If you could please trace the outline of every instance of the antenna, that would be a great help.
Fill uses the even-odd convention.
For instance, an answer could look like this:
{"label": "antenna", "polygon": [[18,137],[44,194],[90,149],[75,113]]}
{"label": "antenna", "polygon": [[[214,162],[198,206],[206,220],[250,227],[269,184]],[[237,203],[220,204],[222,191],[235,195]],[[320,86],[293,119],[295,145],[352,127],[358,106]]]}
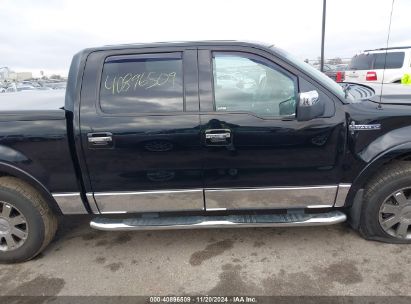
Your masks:
{"label": "antenna", "polygon": [[381,106],[382,100],[382,94],[383,90],[385,73],[387,57],[389,41],[390,37],[391,26],[392,18],[393,11],[394,5],[395,0],[392,0],[392,3],[390,16],[388,32],[386,44],[385,54],[384,61],[384,65],[382,81],[380,93],[380,101],[378,107],[380,110],[382,106],[382,104]]}

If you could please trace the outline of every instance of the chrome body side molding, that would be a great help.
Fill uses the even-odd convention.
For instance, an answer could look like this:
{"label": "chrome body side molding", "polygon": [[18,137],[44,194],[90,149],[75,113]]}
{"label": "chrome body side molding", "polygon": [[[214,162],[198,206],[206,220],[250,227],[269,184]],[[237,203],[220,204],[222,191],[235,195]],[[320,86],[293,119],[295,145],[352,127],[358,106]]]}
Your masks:
{"label": "chrome body side molding", "polygon": [[95,214],[100,214],[100,212],[95,201],[93,193],[86,193],[87,198],[91,209],[94,215]]}
{"label": "chrome body side molding", "polygon": [[249,188],[219,189],[205,189],[206,210],[212,210],[224,208],[228,210],[249,209],[280,209],[303,208],[316,208],[333,207],[336,196],[338,187],[337,185],[332,185],[328,186],[296,187]]}
{"label": "chrome body side molding", "polygon": [[88,213],[81,198],[80,193],[53,193],[52,195],[60,209],[63,214],[86,214]]}
{"label": "chrome body side molding", "polygon": [[100,213],[132,213],[155,212],[189,211],[204,211],[203,189],[192,189],[190,190],[175,190],[153,191],[125,192],[104,192],[94,193],[94,198]]}
{"label": "chrome body side molding", "polygon": [[[203,189],[181,190],[148,191],[128,192],[110,192],[86,193],[91,207],[94,214],[136,213],[153,212],[194,211],[210,211],[260,209],[284,209],[307,208],[317,208],[340,207],[344,206],[345,200],[351,185],[349,184],[338,185],[295,187],[247,188],[205,189],[203,194]],[[206,203],[204,208],[204,197]]]}
{"label": "chrome body side molding", "polygon": [[184,229],[211,228],[230,228],[253,227],[277,227],[310,226],[327,225],[340,223],[346,221],[346,215],[339,211],[333,211],[326,213],[307,214],[303,213],[248,215],[205,216],[160,217],[154,218],[104,218],[100,217],[92,220],[90,226],[95,229],[109,231],[140,230],[161,230]]}
{"label": "chrome body side molding", "polygon": [[334,205],[334,207],[342,207],[345,205],[345,201],[349,191],[351,187],[351,184],[346,183],[343,183],[339,184],[337,193]]}

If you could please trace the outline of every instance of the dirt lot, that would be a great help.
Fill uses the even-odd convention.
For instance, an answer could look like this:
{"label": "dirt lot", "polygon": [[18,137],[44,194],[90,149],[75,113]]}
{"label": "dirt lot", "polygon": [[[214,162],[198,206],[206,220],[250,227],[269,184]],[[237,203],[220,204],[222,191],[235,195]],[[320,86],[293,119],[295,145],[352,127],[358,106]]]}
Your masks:
{"label": "dirt lot", "polygon": [[211,295],[404,295],[411,295],[411,246],[386,244],[363,240],[345,225],[305,228],[274,229],[270,228],[193,230],[114,233],[91,230],[88,225],[88,218],[69,217],[62,221],[56,240],[35,260],[19,265],[0,265],[0,295],[164,295],[168,294]]}

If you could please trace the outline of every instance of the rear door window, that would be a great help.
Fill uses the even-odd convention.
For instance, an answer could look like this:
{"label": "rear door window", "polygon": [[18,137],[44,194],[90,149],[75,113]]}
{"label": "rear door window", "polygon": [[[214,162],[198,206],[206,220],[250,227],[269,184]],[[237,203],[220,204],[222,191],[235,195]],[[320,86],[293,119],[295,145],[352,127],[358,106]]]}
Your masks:
{"label": "rear door window", "polygon": [[380,69],[384,69],[384,64],[386,69],[397,69],[402,67],[403,65],[405,53],[403,52],[391,52],[387,53],[383,53],[361,54],[353,57],[349,66],[348,70],[365,70]]}
{"label": "rear door window", "polygon": [[111,114],[150,113],[179,112],[183,111],[184,98],[183,89],[183,66],[181,53],[168,53],[166,54],[134,55],[118,56],[112,56],[107,58],[104,63],[100,87],[100,107],[103,112]]}
{"label": "rear door window", "polygon": [[368,70],[372,69],[373,56],[369,54],[361,54],[356,56],[355,56],[352,58],[348,69],[351,70]]}
{"label": "rear door window", "polygon": [[375,58],[374,63],[374,69],[384,69],[384,64],[386,69],[395,69],[400,68],[403,66],[404,58],[404,52],[390,52],[389,54],[388,52],[385,60],[385,53],[380,53],[374,54]]}

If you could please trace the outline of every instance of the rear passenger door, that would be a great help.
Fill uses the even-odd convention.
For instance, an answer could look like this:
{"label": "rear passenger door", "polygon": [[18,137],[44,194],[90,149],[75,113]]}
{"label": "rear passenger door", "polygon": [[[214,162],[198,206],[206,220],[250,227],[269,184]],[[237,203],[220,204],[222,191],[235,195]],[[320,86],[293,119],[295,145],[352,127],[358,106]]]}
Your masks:
{"label": "rear passenger door", "polygon": [[193,49],[174,48],[129,49],[118,51],[102,51],[92,53],[87,59],[81,95],[80,123],[82,144],[90,179],[89,198],[94,199],[100,212],[105,213],[174,211],[204,210],[202,183],[199,111],[197,72],[197,51]]}

